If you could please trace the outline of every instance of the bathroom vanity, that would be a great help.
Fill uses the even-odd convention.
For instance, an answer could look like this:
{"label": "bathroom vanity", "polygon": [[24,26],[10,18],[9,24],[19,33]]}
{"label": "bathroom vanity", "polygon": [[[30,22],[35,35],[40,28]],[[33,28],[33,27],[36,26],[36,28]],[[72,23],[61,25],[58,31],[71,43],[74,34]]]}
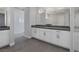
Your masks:
{"label": "bathroom vanity", "polygon": [[[45,19],[40,18],[41,22],[40,20],[40,24],[38,23],[37,23],[34,25],[32,25],[32,37],[36,38],[43,41],[56,45],[62,47],[69,49],[70,49],[71,45],[70,47],[71,44],[70,39],[71,41],[70,36],[70,23],[69,18],[70,20],[69,16],[70,18],[70,9],[68,8],[53,8],[49,7],[51,8],[44,8],[40,9],[43,11],[41,13],[37,13],[42,17],[42,14],[45,14],[45,18],[44,16]],[[44,23],[41,24],[42,21]],[[38,19],[39,18],[35,19],[38,20]]]}
{"label": "bathroom vanity", "polygon": [[32,37],[36,38],[43,41],[56,45],[62,47],[69,49],[70,49],[70,43],[71,45],[70,40],[70,27],[66,26],[54,26],[40,25],[33,25],[32,28]]}

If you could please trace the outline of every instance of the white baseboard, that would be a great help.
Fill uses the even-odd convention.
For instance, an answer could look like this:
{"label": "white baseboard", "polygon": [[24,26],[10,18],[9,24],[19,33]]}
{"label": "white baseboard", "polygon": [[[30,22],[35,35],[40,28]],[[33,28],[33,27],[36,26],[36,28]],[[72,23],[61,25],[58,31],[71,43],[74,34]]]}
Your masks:
{"label": "white baseboard", "polygon": [[29,38],[31,38],[31,36],[24,35],[24,37]]}

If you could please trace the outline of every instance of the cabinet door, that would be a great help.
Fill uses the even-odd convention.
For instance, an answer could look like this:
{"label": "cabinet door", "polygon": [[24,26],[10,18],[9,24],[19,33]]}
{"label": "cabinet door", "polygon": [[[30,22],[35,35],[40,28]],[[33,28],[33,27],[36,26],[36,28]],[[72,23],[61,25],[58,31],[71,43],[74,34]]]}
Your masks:
{"label": "cabinet door", "polygon": [[40,32],[39,28],[36,28],[36,38],[39,39],[39,33],[40,35],[39,30]]}
{"label": "cabinet door", "polygon": [[66,48],[70,48],[70,43],[71,45],[70,41],[71,43],[70,38],[70,32],[66,31],[60,31],[56,34],[58,35],[59,45]]}
{"label": "cabinet door", "polygon": [[45,36],[46,38],[46,29],[36,28],[32,28],[32,36],[40,40],[46,41]]}
{"label": "cabinet door", "polygon": [[79,32],[74,32],[74,44],[73,42],[74,46],[74,49],[77,51],[79,51]]}
{"label": "cabinet door", "polygon": [[57,34],[56,30],[50,30],[48,34],[49,39],[50,43],[58,45],[58,40],[56,34],[57,36]]}
{"label": "cabinet door", "polygon": [[79,32],[76,34],[78,34],[77,38],[78,44],[77,48],[78,46],[78,52],[79,50]]}
{"label": "cabinet door", "polygon": [[9,31],[7,30],[3,31],[0,31],[0,47],[2,47],[9,44]]}
{"label": "cabinet door", "polygon": [[46,34],[45,29],[39,29],[39,39],[45,41],[45,36]]}
{"label": "cabinet door", "polygon": [[36,35],[36,29],[34,28],[32,28],[32,37],[35,37]]}
{"label": "cabinet door", "polygon": [[32,35],[33,37],[38,38],[39,36],[39,29],[37,28],[32,28]]}
{"label": "cabinet door", "polygon": [[50,42],[50,30],[46,29],[40,29],[39,27],[39,37],[37,37],[41,40],[48,42]]}
{"label": "cabinet door", "polygon": [[50,30],[48,29],[44,29],[42,30],[43,32],[43,40],[47,42],[50,42]]}

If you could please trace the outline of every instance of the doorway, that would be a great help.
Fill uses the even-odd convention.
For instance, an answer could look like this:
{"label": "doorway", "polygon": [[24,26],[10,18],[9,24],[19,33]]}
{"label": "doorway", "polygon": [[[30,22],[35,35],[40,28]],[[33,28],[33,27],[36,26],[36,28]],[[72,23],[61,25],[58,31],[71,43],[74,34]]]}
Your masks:
{"label": "doorway", "polygon": [[17,8],[15,8],[14,17],[14,32],[15,38],[16,38],[20,37],[24,35],[24,10]]}

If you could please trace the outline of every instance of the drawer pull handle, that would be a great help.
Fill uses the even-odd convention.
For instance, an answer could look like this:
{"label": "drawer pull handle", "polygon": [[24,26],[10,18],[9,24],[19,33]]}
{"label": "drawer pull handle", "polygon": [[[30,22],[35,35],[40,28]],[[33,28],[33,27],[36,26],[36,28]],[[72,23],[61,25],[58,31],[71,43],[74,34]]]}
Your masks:
{"label": "drawer pull handle", "polygon": [[33,32],[36,33],[36,31]]}
{"label": "drawer pull handle", "polygon": [[58,40],[60,37],[58,34],[57,36]]}
{"label": "drawer pull handle", "polygon": [[44,33],[44,37],[46,35],[45,31]]}

